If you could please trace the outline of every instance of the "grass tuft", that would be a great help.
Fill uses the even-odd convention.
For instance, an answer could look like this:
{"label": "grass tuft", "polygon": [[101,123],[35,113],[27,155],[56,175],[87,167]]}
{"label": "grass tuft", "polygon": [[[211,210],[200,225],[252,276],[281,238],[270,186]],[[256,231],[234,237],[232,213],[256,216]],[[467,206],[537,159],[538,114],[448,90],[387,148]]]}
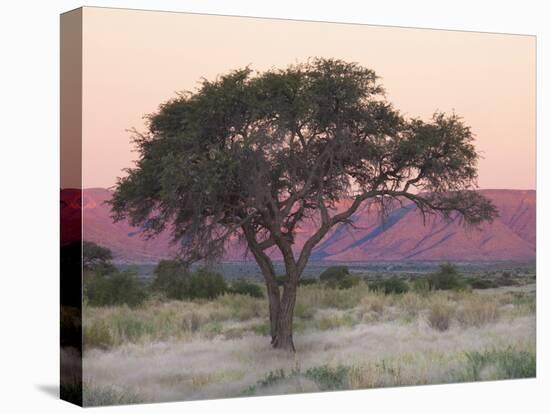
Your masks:
{"label": "grass tuft", "polygon": [[489,323],[492,323],[497,321],[500,315],[498,302],[489,298],[476,296],[472,296],[465,300],[461,308],[457,313],[457,319],[460,324],[465,327],[472,326],[479,327]]}
{"label": "grass tuft", "polygon": [[469,371],[472,381],[499,379],[531,378],[536,376],[536,357],[534,353],[526,351],[516,351],[513,347],[509,347],[503,350],[487,350],[483,352],[472,352],[466,353]]}
{"label": "grass tuft", "polygon": [[430,307],[427,319],[429,326],[434,329],[441,332],[445,331],[449,329],[454,311],[453,307],[447,303],[440,301],[436,301]]}

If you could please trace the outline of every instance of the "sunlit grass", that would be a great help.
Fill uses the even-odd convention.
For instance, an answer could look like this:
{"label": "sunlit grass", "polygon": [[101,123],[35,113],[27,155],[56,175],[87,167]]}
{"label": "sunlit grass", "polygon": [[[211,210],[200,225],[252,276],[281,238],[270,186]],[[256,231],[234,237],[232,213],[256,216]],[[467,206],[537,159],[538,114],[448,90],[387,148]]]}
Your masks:
{"label": "sunlit grass", "polygon": [[294,322],[296,355],[271,349],[267,300],[232,294],[208,301],[164,301],[153,299],[136,308],[119,306],[100,308],[84,307],[84,368],[90,405],[141,402],[321,391],[335,389],[351,389],[531,377],[535,372],[535,291],[528,287],[510,287],[477,291],[437,291],[388,294],[369,290],[367,285],[362,282],[352,289],[332,289],[319,285],[302,286],[299,290]]}

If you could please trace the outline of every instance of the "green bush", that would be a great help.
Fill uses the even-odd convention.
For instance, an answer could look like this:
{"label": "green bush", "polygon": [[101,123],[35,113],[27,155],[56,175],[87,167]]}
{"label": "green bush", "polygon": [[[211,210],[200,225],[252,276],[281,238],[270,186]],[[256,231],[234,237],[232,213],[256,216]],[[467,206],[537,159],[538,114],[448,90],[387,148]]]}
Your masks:
{"label": "green bush", "polygon": [[373,291],[382,292],[387,295],[390,294],[401,294],[405,293],[409,291],[409,286],[406,281],[397,277],[391,277],[393,278],[383,279],[378,281],[374,281],[369,283],[369,289]]}
{"label": "green bush", "polygon": [[489,279],[488,279],[472,277],[465,279],[466,284],[467,284],[473,289],[485,289],[496,288],[500,286],[494,281]]}
{"label": "green bush", "polygon": [[361,279],[359,276],[355,275],[349,275],[342,279],[339,283],[337,287],[340,289],[348,289],[352,288],[356,286],[360,283]]}
{"label": "green bush", "polygon": [[342,280],[346,277],[350,275],[349,268],[346,266],[330,266],[321,273],[319,278],[321,282],[326,283],[332,283],[336,284]]}
{"label": "green bush", "polygon": [[146,286],[138,278],[136,274],[130,271],[116,271],[106,275],[102,273],[92,272],[86,272],[84,278],[84,287],[83,291],[85,301],[92,306],[104,306],[121,305],[125,304],[131,307],[140,306],[148,296],[148,292]]}
{"label": "green bush", "polygon": [[161,260],[156,267],[154,273],[154,277],[152,285],[153,290],[164,294],[167,298],[172,299],[181,300],[185,298],[188,287],[188,275],[185,267],[181,262],[174,260]]}
{"label": "green bush", "polygon": [[155,269],[154,273],[155,277],[152,284],[152,289],[163,294],[168,298],[178,300],[189,299],[213,299],[228,291],[228,288],[221,274],[202,268],[194,272],[190,272],[181,262],[174,260],[161,260]]}
{"label": "green bush", "polygon": [[262,288],[256,283],[252,283],[245,280],[237,280],[232,283],[229,292],[236,294],[247,295],[256,298],[263,298],[264,294]]}
{"label": "green bush", "polygon": [[358,276],[350,274],[349,270],[347,266],[331,266],[322,272],[319,278],[320,281],[330,288],[341,289],[349,289],[359,284],[361,279]]}
{"label": "green bush", "polygon": [[185,296],[190,299],[213,299],[223,294],[228,291],[227,286],[223,277],[220,273],[210,271],[204,268],[202,268],[188,275],[189,283],[185,292]]}
{"label": "green bush", "polygon": [[[300,278],[298,282],[299,287],[300,286],[304,286],[313,285],[319,282],[318,281],[318,280],[314,278]],[[287,280],[287,275],[278,275],[277,274],[276,279],[278,286],[284,286],[284,284]]]}
{"label": "green bush", "polygon": [[151,288],[155,291],[163,294],[166,298],[179,300],[184,299],[188,283],[188,276],[187,267],[182,263],[176,260],[160,260],[157,265],[154,271],[154,277],[151,286]]}
{"label": "green bush", "polygon": [[463,280],[456,266],[450,263],[441,264],[438,271],[432,274],[428,275],[428,282],[431,290],[458,290],[465,289],[467,286],[466,282]]}
{"label": "green bush", "polygon": [[430,290],[430,284],[427,278],[425,277],[415,277],[412,282],[412,287],[413,291],[419,294],[427,294]]}
{"label": "green bush", "polygon": [[307,286],[314,285],[318,283],[318,280],[314,278],[300,278],[299,283],[300,286]]}

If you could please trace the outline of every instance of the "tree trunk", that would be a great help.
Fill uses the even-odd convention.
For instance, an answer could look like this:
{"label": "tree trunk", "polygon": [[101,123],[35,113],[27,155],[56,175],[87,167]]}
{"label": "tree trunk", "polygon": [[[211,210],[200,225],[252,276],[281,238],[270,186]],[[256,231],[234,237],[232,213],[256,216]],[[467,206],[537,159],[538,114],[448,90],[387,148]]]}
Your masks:
{"label": "tree trunk", "polygon": [[295,352],[295,349],[293,341],[293,316],[296,299],[296,286],[297,282],[293,280],[290,280],[285,283],[284,291],[280,303],[280,307],[277,315],[276,316],[275,334],[272,338],[272,346],[275,348]]}
{"label": "tree trunk", "polygon": [[273,344],[276,336],[277,328],[277,322],[280,309],[280,295],[279,291],[278,286],[274,286],[270,283],[266,282],[268,300],[269,302],[270,331],[271,337],[271,343]]}

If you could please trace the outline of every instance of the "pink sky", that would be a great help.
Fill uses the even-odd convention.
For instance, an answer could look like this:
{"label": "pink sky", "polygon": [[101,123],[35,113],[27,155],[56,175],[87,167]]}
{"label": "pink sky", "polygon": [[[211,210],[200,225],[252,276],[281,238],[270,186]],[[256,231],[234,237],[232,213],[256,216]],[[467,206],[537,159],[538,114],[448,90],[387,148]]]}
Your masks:
{"label": "pink sky", "polygon": [[256,70],[280,67],[315,56],[336,58],[357,62],[376,71],[387,91],[387,98],[406,115],[428,119],[434,111],[456,112],[471,126],[476,138],[476,147],[483,157],[479,164],[479,184],[481,188],[535,189],[535,37],[526,36],[476,33],[244,18],[93,8],[84,8],[83,24],[83,187],[110,187],[138,155],[131,148],[129,128],[144,130],[143,115],[156,111],[159,104],[174,96],[176,91],[195,89],[201,77],[210,79],[236,68],[249,65]]}

